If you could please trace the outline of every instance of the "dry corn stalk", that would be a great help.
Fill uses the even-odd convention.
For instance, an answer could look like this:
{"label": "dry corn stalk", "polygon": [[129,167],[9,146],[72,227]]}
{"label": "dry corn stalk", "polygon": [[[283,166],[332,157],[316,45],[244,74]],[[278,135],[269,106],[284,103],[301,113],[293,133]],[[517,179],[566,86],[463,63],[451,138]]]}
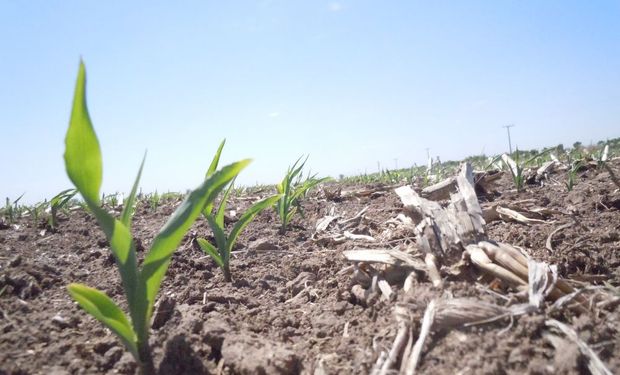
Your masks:
{"label": "dry corn stalk", "polygon": [[[411,307],[406,303],[395,306],[395,316],[398,323],[398,330],[391,349],[387,352],[380,356],[372,373],[376,375],[386,375],[398,367],[399,374],[414,375],[419,364],[424,345],[431,333],[453,328],[471,325],[488,323],[502,319],[531,312],[533,308],[531,305],[514,305],[510,307],[504,307],[471,299],[436,299],[430,301],[425,311],[416,340],[412,327]],[[396,361],[401,357],[400,366]]]}
{"label": "dry corn stalk", "polygon": [[[390,352],[382,352],[373,371],[377,375],[387,374],[398,368],[400,374],[414,374],[419,363],[424,344],[431,332],[462,326],[487,323],[500,319],[538,311],[546,298],[556,300],[558,308],[573,300],[580,302],[577,308],[585,311],[585,299],[566,282],[558,277],[556,267],[530,259],[523,249],[487,240],[484,230],[485,220],[473,188],[471,168],[466,164],[458,176],[443,184],[437,185],[437,192],[442,194],[456,184],[459,192],[451,194],[451,201],[447,207],[421,197],[406,185],[395,190],[404,205],[405,211],[413,220],[418,249],[425,263],[422,267],[413,267],[427,273],[435,285],[441,285],[440,266],[453,265],[464,259],[469,261],[482,271],[505,281],[529,295],[529,303],[505,307],[468,299],[442,299],[432,300],[427,307],[416,340],[413,331],[411,317],[407,318],[407,305],[399,305],[395,308],[398,331]],[[349,261],[383,263],[393,266],[399,258],[397,250],[367,250],[358,252],[344,252]],[[600,361],[590,360],[596,366],[590,368],[601,374],[606,374],[598,365]],[[531,214],[547,215],[541,210],[530,210]],[[414,263],[419,264],[419,258],[406,254],[413,259],[417,259]],[[522,215],[529,223],[533,219]],[[505,215],[510,210],[499,210]],[[401,357],[400,366],[396,361]],[[524,219],[517,215],[511,216]]]}
{"label": "dry corn stalk", "polygon": [[[475,193],[471,167],[469,164],[464,164],[458,176],[453,178],[459,191],[451,195],[451,203],[445,208],[438,203],[422,198],[408,186],[401,187],[395,190],[404,205],[405,210],[412,218],[416,224],[415,231],[418,247],[425,256],[427,272],[434,285],[440,286],[442,281],[440,274],[441,266],[455,264],[464,256],[481,270],[505,281],[517,289],[526,290],[530,283],[528,259],[520,250],[507,244],[495,243],[487,240],[484,229],[485,221],[482,210]],[[547,295],[554,300],[574,291],[564,280],[558,280],[556,274],[552,287],[544,283],[549,289],[535,297],[538,305]],[[501,215],[510,215],[513,219],[528,223],[540,222],[540,219],[529,218],[511,209],[495,206],[495,212]],[[549,274],[550,270],[545,264],[547,271],[532,274],[541,276]],[[531,210],[530,215],[545,215]]]}

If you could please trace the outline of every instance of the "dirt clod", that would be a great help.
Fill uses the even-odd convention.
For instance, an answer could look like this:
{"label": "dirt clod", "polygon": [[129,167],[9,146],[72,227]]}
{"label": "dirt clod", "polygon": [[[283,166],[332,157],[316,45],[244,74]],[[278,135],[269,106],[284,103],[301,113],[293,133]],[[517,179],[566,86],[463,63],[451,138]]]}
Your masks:
{"label": "dirt clod", "polygon": [[163,296],[159,301],[155,309],[152,326],[153,329],[158,329],[162,327],[169,320],[173,313],[176,305],[176,300],[168,296]]}
{"label": "dirt clod", "polygon": [[222,348],[222,356],[227,366],[231,367],[234,373],[247,375],[254,374],[299,374],[302,368],[300,359],[293,350],[280,343],[267,340],[256,335],[228,335],[224,341]]}

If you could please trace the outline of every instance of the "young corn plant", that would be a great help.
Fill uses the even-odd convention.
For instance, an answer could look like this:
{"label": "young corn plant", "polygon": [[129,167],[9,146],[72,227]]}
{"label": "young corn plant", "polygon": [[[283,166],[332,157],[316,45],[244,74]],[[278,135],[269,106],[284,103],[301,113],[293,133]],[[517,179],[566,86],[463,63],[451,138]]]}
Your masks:
{"label": "young corn plant", "polygon": [[511,159],[507,154],[500,155],[502,160],[509,170],[513,179],[515,187],[518,192],[522,191],[525,185],[525,180],[524,171],[526,167],[532,163],[532,162],[550,152],[551,152],[551,148],[535,155],[529,159],[522,163],[521,164],[520,157],[520,153],[518,149],[516,149],[515,154],[515,160]]}
{"label": "young corn plant", "polygon": [[511,174],[515,187],[518,192],[522,191],[525,183],[525,180],[523,175],[524,165],[520,163],[519,156],[519,150],[517,149],[515,153],[515,160],[511,159],[507,154],[502,154],[502,159],[505,164],[508,168]]}
{"label": "young corn plant", "polygon": [[7,196],[5,202],[5,207],[2,209],[0,209],[0,212],[9,224],[14,224],[17,219],[21,217],[22,212],[24,209],[18,205],[18,204],[21,199],[25,194],[24,192],[23,194],[12,202]]}
{"label": "young corn plant", "polygon": [[33,205],[25,208],[26,212],[32,219],[32,220],[34,227],[38,227],[39,225],[39,221],[45,212],[46,207],[50,204],[46,201],[42,202],[40,202]]}
{"label": "young corn plant", "polygon": [[50,215],[48,218],[48,227],[53,231],[57,230],[58,222],[58,211],[65,209],[71,199],[79,192],[75,189],[67,189],[59,193],[51,199],[49,205]]}
{"label": "young corn plant", "polygon": [[578,160],[570,162],[569,160],[570,166],[567,175],[567,180],[565,183],[566,186],[568,191],[572,191],[576,182],[577,177],[577,173],[580,168],[582,164],[581,161]]}
{"label": "young corn plant", "polygon": [[293,216],[299,211],[302,215],[300,200],[306,195],[309,190],[330,178],[324,178],[318,179],[315,175],[311,176],[309,175],[302,182],[302,171],[308,157],[304,161],[300,163],[302,156],[292,166],[288,168],[286,175],[280,183],[276,185],[277,190],[280,195],[279,199],[276,203],[275,208],[281,222],[280,233],[284,234]]}
{"label": "young corn plant", "polygon": [[150,209],[154,211],[160,206],[161,202],[161,197],[156,190],[155,192],[147,196],[147,198],[149,205]]}
{"label": "young corn plant", "polygon": [[102,207],[108,207],[108,209],[113,210],[119,209],[121,206],[119,198],[119,193],[117,192],[118,193],[110,194],[106,195],[105,193],[102,195],[101,202]]}
{"label": "young corn plant", "polygon": [[[230,255],[239,235],[252,220],[263,210],[274,205],[280,197],[279,195],[272,196],[259,201],[250,207],[239,219],[228,234],[226,234],[224,218],[228,199],[234,188],[234,179],[222,197],[217,210],[213,215],[213,206],[212,201],[208,203],[202,211],[214,235],[215,241],[215,245],[203,238],[197,238],[197,242],[201,249],[214,260],[217,265],[222,269],[224,276],[226,282],[231,282],[232,278],[230,267]],[[206,174],[207,179],[213,174],[217,167],[219,160],[225,141],[224,139],[220,145]]]}
{"label": "young corn plant", "polygon": [[[156,374],[149,346],[149,329],[155,300],[170,262],[171,257],[186,232],[200,214],[203,207],[209,202],[248,164],[249,160],[238,162],[223,168],[202,183],[196,190],[192,191],[173,214],[154,239],[140,267],[137,260],[135,244],[131,232],[131,208],[134,204],[125,204],[119,218],[114,217],[101,207],[100,190],[102,179],[102,159],[98,139],[93,128],[88,112],[85,93],[86,77],[84,65],[81,61],[78,73],[70,122],[66,136],[64,157],[66,170],[70,179],[99,223],[108,240],[120,274],[124,291],[128,303],[129,317],[125,314],[115,302],[103,292],[85,285],[75,283],[68,285],[68,291],[76,302],[86,311],[117,335],[139,364],[140,373],[144,375]],[[134,199],[142,170],[141,166],[131,192],[130,199]]]}

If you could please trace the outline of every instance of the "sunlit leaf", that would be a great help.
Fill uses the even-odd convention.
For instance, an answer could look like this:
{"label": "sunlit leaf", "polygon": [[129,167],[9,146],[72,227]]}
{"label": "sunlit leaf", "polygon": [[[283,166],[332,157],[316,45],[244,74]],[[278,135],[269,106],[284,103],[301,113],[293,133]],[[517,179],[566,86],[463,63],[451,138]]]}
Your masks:
{"label": "sunlit leaf", "polygon": [[254,218],[258,214],[265,209],[272,206],[279,200],[281,196],[279,194],[274,196],[266,198],[256,203],[247,210],[239,219],[235,224],[228,237],[228,252],[232,251],[233,246],[241,232]]}
{"label": "sunlit leaf", "polygon": [[224,220],[227,201],[230,194],[234,186],[234,183],[235,179],[233,179],[229,186],[226,190],[224,194],[221,199],[220,204],[216,213],[215,220],[215,221],[219,227],[224,228]]}
{"label": "sunlit leaf", "polygon": [[101,154],[98,140],[94,131],[87,108],[85,88],[86,86],[86,74],[83,62],[80,62],[79,70],[75,90],[73,105],[69,127],[65,139],[65,151],[64,156],[66,168],[69,177],[85,199],[97,204],[99,201],[99,191],[102,180],[102,167]]}
{"label": "sunlit leaf", "polygon": [[98,290],[81,284],[74,283],[67,286],[68,291],[75,301],[87,312],[105,325],[120,338],[129,351],[139,360],[135,333],[133,330],[129,321],[121,309],[104,293]]}
{"label": "sunlit leaf", "polygon": [[[210,177],[217,169],[223,148],[225,144],[226,140],[224,138],[220,144],[217,150],[207,171],[205,177],[206,178]],[[203,209],[203,213],[205,216],[211,214],[213,210],[214,205],[214,201],[209,201]]]}
{"label": "sunlit leaf", "polygon": [[201,238],[198,238],[197,241],[200,247],[207,255],[211,256],[219,267],[221,268],[225,267],[222,259],[217,250],[218,249],[205,239]]}
{"label": "sunlit leaf", "polygon": [[121,214],[121,222],[129,229],[131,229],[131,220],[133,216],[135,209],[135,200],[139,183],[143,169],[146,157],[146,151],[145,153],[137,175],[131,191],[129,196],[124,203],[123,210]]}

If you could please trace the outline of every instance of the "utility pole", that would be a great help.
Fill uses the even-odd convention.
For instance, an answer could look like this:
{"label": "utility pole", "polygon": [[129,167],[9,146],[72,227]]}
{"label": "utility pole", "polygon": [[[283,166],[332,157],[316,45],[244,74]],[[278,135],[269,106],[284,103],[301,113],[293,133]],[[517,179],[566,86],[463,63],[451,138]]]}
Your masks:
{"label": "utility pole", "polygon": [[393,159],[395,163],[395,170],[398,170],[398,159],[396,158]]}
{"label": "utility pole", "polygon": [[507,131],[509,147],[509,153],[512,154],[511,140],[510,129],[511,128],[515,126],[514,124],[510,124],[502,127],[507,129]]}

